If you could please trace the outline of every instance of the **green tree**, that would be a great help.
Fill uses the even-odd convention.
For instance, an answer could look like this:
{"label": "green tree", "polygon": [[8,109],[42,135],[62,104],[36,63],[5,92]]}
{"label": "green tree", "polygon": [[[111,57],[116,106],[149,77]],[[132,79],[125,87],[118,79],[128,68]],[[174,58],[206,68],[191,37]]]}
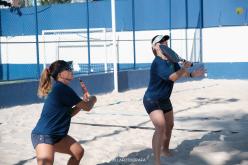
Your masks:
{"label": "green tree", "polygon": [[55,4],[71,3],[70,2],[72,1],[70,0],[42,0],[40,1],[41,5]]}

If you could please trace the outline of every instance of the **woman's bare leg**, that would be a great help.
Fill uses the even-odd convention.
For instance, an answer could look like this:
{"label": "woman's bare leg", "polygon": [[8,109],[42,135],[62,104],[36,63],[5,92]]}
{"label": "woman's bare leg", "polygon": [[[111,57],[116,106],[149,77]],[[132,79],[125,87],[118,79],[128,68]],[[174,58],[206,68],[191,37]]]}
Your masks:
{"label": "woman's bare leg", "polygon": [[169,111],[171,112],[168,112],[164,114],[165,122],[165,133],[164,135],[162,147],[162,151],[161,155],[166,156],[171,156],[171,154],[169,150],[169,146],[171,137],[172,131],[174,124],[174,118],[173,111]]}
{"label": "woman's bare leg", "polygon": [[55,151],[58,152],[67,154],[71,155],[71,157],[68,162],[68,165],[79,165],[80,161],[82,158],[84,154],[84,150],[80,144],[74,139],[71,136],[67,135],[67,136],[57,143],[54,146]]}
{"label": "woman's bare leg", "polygon": [[53,145],[47,144],[45,144],[41,143],[43,144],[38,144],[35,149],[36,151],[37,164],[40,165],[52,165],[54,161],[54,149]]}
{"label": "woman's bare leg", "polygon": [[164,114],[162,110],[157,110],[153,111],[149,114],[150,118],[152,121],[155,127],[155,130],[152,141],[152,146],[154,154],[155,161],[155,165],[160,165],[160,157],[161,147],[163,139],[165,132],[165,121]]}

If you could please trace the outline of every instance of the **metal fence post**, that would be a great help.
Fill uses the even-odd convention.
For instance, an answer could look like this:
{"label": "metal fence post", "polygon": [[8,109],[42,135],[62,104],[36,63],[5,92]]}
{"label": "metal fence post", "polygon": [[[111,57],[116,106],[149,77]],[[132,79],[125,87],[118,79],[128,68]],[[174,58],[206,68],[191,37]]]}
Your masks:
{"label": "metal fence post", "polygon": [[36,49],[37,63],[37,77],[39,80],[40,76],[40,69],[39,54],[39,41],[38,37],[39,33],[38,28],[38,20],[37,5],[37,0],[34,0],[35,6],[35,24],[36,38]]}

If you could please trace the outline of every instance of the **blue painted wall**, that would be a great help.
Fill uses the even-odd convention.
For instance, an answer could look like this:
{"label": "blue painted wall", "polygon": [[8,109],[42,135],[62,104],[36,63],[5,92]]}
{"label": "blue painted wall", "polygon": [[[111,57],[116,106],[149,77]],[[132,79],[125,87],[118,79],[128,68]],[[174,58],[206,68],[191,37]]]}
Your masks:
{"label": "blue painted wall", "polygon": [[[212,62],[214,63],[204,63],[204,65],[208,72],[208,78],[213,79],[248,79],[248,62],[220,62],[216,63]],[[37,79],[37,75],[36,70],[37,65],[33,64],[5,64],[1,65],[0,63],[0,80],[3,81],[13,80],[24,79]],[[133,72],[133,64],[119,64],[118,67],[120,74],[119,76],[124,77],[120,79],[125,79],[125,76],[130,78],[131,75],[136,73],[135,70]],[[136,64],[136,69],[149,69],[151,64],[149,63],[138,63],[140,64]],[[83,68],[87,68],[88,64],[81,64],[79,65]],[[102,64],[94,64],[96,68],[100,68],[98,65],[104,65]],[[98,71],[100,75],[104,73],[104,67],[101,67],[103,68],[102,72]],[[128,85],[130,80],[131,82],[133,78],[131,78],[126,85]],[[87,70],[84,70],[86,71],[81,73],[87,74]],[[138,81],[134,76],[135,83],[134,84]],[[42,70],[43,65],[40,65],[40,69]],[[3,66],[3,70],[1,72],[1,66]],[[130,87],[123,87],[123,89],[129,88]],[[81,74],[76,72],[76,75]],[[23,77],[24,73],[25,71],[25,77]],[[120,87],[120,90],[122,90],[122,87]],[[91,73],[93,76],[96,75]],[[1,76],[2,73],[2,78]]]}
{"label": "blue painted wall", "polygon": [[[37,64],[0,64],[0,80],[7,81],[5,80],[10,80],[27,79],[37,79]],[[40,64],[40,70],[44,69],[43,68],[42,64],[41,66]]]}
{"label": "blue painted wall", "polygon": [[136,70],[122,71],[118,72],[118,91],[121,92],[132,89],[135,89],[143,87],[147,87],[149,82],[150,73],[150,69],[143,69],[141,70]]}
{"label": "blue painted wall", "polygon": [[[0,64],[0,81],[20,80],[27,79],[38,79],[37,74],[37,69],[38,65],[36,64]],[[140,69],[149,68],[151,64],[149,63],[140,63],[136,64],[136,66],[134,69],[134,65],[130,63],[131,64],[125,64],[119,63],[118,65],[118,69],[119,71],[135,69]],[[92,72],[90,74],[97,73],[101,73],[105,72],[104,63],[95,63],[91,65]],[[88,64],[79,64],[80,70],[81,71],[74,71],[75,76],[76,75],[83,74],[89,74],[88,72]],[[113,71],[113,63],[109,63],[107,67],[109,68],[107,70],[108,72]],[[41,71],[42,69],[43,71],[43,65],[41,64],[39,66]]]}
{"label": "blue painted wall", "polygon": [[[248,7],[248,0],[204,0],[204,27],[210,27],[223,26],[227,26],[234,25],[232,26],[244,25],[248,23],[248,15],[247,11]],[[237,8],[240,7],[244,8],[244,13],[239,15],[236,12],[236,8]]]}
{"label": "blue painted wall", "polygon": [[[25,105],[35,103],[39,103],[45,101],[37,96],[38,82],[37,80],[32,80],[34,81],[30,81],[11,83],[5,83],[7,84],[1,83],[0,86],[0,108],[21,105]],[[96,74],[80,76],[81,79],[83,80],[87,87],[89,91],[92,95],[103,93],[105,93],[113,91],[114,87],[114,83],[113,74],[111,73],[107,73],[105,74]],[[76,93],[81,97],[83,93],[78,80],[77,77],[71,82],[70,86],[76,91]]]}
{"label": "blue painted wall", "polygon": [[228,62],[225,62],[221,63],[205,63],[204,65],[207,70],[208,74],[208,78],[211,79],[248,79],[248,62],[232,62],[226,63]]}
{"label": "blue painted wall", "polygon": [[16,83],[0,84],[0,108],[18,105],[30,104],[35,103],[42,102],[42,99],[39,99],[37,96],[38,82],[36,81],[28,81],[26,82]]}
{"label": "blue painted wall", "polygon": [[[38,86],[38,81],[36,80],[34,81],[27,81],[25,82],[0,84],[0,108],[5,107],[35,103],[43,102],[44,100],[38,98],[36,94]],[[214,79],[216,78],[221,79],[248,79],[248,63],[205,63],[204,65],[208,72],[208,79]],[[118,87],[119,85],[118,91],[122,92],[123,91],[145,87],[149,84],[149,69],[143,69],[141,70],[136,70],[122,71],[118,73]],[[114,80],[113,73],[98,73],[100,74],[95,74],[80,76],[80,77],[85,83],[87,87],[91,94],[96,94],[105,93],[113,91],[114,87]],[[76,91],[78,95],[82,96],[82,90],[76,77],[70,85]]]}
{"label": "blue painted wall", "polygon": [[[44,101],[44,99],[39,99],[37,95],[38,83],[40,83],[36,80],[32,80],[34,81],[29,81],[13,83],[0,84],[0,108],[13,106],[30,104],[35,103],[39,103]],[[114,77],[113,73],[102,73],[98,74],[95,74],[80,76],[75,76],[74,80],[69,84],[79,96],[82,96],[83,92],[78,80],[79,77],[83,80],[87,87],[90,93],[93,95],[110,92],[114,90]],[[119,88],[118,91],[121,92],[130,89],[134,89],[147,86],[149,79],[149,68],[144,70],[140,70],[126,71],[119,72],[118,83]]]}
{"label": "blue painted wall", "polygon": [[[131,31],[133,28],[133,23],[132,19],[135,18],[135,30],[139,31],[144,30],[154,30],[169,29],[169,0],[134,0],[134,13],[132,10],[132,0],[116,0],[116,15],[117,31]],[[65,4],[45,6],[38,6],[38,14],[39,34],[44,29],[62,29],[87,28],[87,16],[86,3],[76,3],[72,4]],[[237,25],[243,25],[248,22],[247,9],[244,14],[238,15],[235,11],[238,6],[239,7],[248,8],[248,0],[202,0],[203,4],[203,13],[204,27],[228,26]],[[1,21],[1,35],[5,36],[22,35],[35,35],[35,22],[34,7],[29,8],[22,8],[23,16],[19,17],[18,15],[11,13],[9,9],[0,9]],[[185,28],[187,24],[189,28],[197,27],[199,19],[200,4],[201,0],[187,0],[188,12],[188,20],[186,23],[186,0],[171,0],[171,28]],[[104,1],[93,2],[89,3],[89,28],[98,28],[102,27],[109,28],[111,27],[111,0],[106,0]]]}

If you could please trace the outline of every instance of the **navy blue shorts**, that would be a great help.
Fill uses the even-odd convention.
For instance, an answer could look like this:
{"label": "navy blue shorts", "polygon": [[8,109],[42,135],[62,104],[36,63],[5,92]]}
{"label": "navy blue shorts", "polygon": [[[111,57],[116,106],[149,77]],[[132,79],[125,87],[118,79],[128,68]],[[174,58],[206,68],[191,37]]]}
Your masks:
{"label": "navy blue shorts", "polygon": [[34,149],[35,149],[38,144],[42,144],[41,143],[54,145],[54,144],[59,142],[59,141],[65,137],[66,136],[59,136],[49,135],[45,135],[31,134],[31,138]]}
{"label": "navy blue shorts", "polygon": [[165,113],[166,113],[172,110],[173,109],[170,99],[164,99],[156,100],[152,100],[149,98],[144,97],[143,99],[143,103],[146,110],[149,115],[152,111],[160,109],[161,110]]}

